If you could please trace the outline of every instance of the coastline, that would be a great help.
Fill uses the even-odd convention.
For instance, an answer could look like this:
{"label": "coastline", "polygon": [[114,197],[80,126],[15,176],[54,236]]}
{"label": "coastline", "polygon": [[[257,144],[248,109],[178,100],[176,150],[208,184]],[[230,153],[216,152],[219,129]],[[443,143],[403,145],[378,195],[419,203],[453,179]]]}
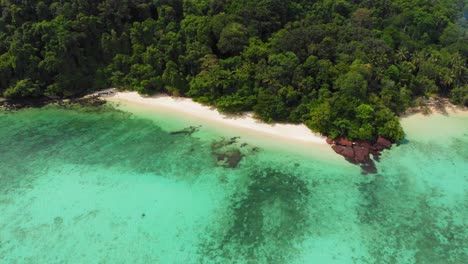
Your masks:
{"label": "coastline", "polygon": [[456,137],[465,135],[468,128],[467,126],[463,126],[464,122],[455,122],[461,119],[468,121],[468,107],[460,106],[452,104],[447,98],[430,98],[425,101],[423,106],[410,107],[405,113],[400,116],[400,122],[404,129],[406,136],[406,140],[414,140],[414,139],[427,141],[438,142],[446,138]]}
{"label": "coastline", "polygon": [[210,140],[217,138],[223,138],[227,139],[239,137],[241,142],[263,149],[267,149],[294,158],[304,157],[323,160],[325,162],[336,165],[354,167],[354,165],[348,162],[334,152],[326,142],[326,137],[314,133],[303,124],[268,124],[254,118],[252,112],[237,116],[222,114],[213,107],[205,106],[188,98],[172,97],[168,95],[143,96],[135,92],[122,91],[108,89],[87,96],[98,96],[103,100],[113,104],[116,108],[158,122],[168,133],[191,127],[203,127],[194,135],[198,138]]}
{"label": "coastline", "polygon": [[117,92],[111,95],[103,97],[103,99],[110,102],[119,103],[137,104],[150,110],[166,112],[168,110],[201,120],[207,121],[211,123],[218,123],[221,125],[237,129],[249,130],[263,135],[308,143],[313,143],[326,145],[326,137],[320,135],[313,132],[303,124],[271,124],[265,123],[254,118],[252,113],[249,113],[237,116],[224,115],[214,108],[202,105],[189,98],[178,98],[167,95],[159,95],[147,97],[139,95],[137,92]]}
{"label": "coastline", "polygon": [[437,99],[431,98],[425,100],[422,106],[414,106],[407,109],[400,117],[400,120],[410,116],[421,114],[419,115],[430,116],[434,114],[446,115],[455,114],[468,114],[468,107],[460,106],[452,104],[447,98],[439,98]]}
{"label": "coastline", "polygon": [[[313,132],[303,124],[268,124],[254,118],[252,112],[236,116],[221,113],[213,107],[203,105],[194,101],[190,98],[174,97],[162,94],[151,96],[145,96],[129,91],[121,91],[111,88],[87,96],[97,97],[114,104],[119,109],[138,114],[161,123],[171,132],[190,126],[194,127],[201,126],[210,128],[197,133],[197,137],[213,138],[213,136],[230,137],[241,137],[244,142],[260,147],[283,151],[287,148],[289,154],[299,154],[307,156],[311,155],[326,160],[342,161],[342,165],[348,163],[341,155],[337,155],[327,142],[327,137]],[[408,138],[414,139],[414,134],[421,134],[421,139],[427,139],[426,132],[433,136],[429,131],[437,130],[439,136],[459,135],[462,130],[455,132],[450,129],[453,118],[468,118],[468,111],[463,108],[447,105],[442,112],[435,109],[427,115],[421,111],[413,111],[400,117],[401,123],[407,133]]]}
{"label": "coastline", "polygon": [[406,140],[416,140],[434,143],[438,143],[444,140],[467,135],[468,127],[468,111],[465,109],[456,107],[458,108],[449,108],[443,112],[434,111],[429,114],[425,114],[420,112],[410,114],[400,118],[401,125],[403,126],[406,136]]}

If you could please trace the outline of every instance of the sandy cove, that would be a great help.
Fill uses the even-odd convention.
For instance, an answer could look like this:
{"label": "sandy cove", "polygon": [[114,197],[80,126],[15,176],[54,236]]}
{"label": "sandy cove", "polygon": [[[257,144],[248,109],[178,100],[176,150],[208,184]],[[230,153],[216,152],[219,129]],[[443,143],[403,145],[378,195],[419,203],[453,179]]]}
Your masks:
{"label": "sandy cove", "polygon": [[311,143],[326,144],[326,137],[320,135],[313,132],[303,124],[270,124],[254,119],[252,113],[243,114],[238,116],[221,114],[219,111],[212,107],[205,106],[196,102],[189,98],[173,97],[161,94],[154,96],[143,96],[135,92],[129,92],[127,91],[121,92],[113,90],[107,90],[96,93],[106,100],[111,102],[136,104],[147,107],[154,111],[163,110],[168,110],[180,113],[203,120],[210,122],[215,122],[226,126],[248,130],[259,133],[291,140]]}

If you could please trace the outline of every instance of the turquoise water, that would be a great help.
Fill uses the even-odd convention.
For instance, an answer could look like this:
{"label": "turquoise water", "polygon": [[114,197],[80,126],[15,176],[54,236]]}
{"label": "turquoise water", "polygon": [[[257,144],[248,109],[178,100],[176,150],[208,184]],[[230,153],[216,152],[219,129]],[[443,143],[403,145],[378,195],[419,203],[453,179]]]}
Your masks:
{"label": "turquoise water", "polygon": [[[283,150],[266,146],[244,145],[243,137],[229,144],[230,134],[210,131],[202,125],[198,131],[190,135],[171,135],[169,131],[193,125],[184,121],[161,117],[154,119],[142,114],[134,114],[105,107],[101,108],[71,107],[66,109],[51,106],[41,109],[28,109],[0,114],[0,263],[465,263],[468,256],[467,241],[468,120],[466,116],[413,118],[403,122],[408,133],[407,142],[383,154],[378,174],[363,176],[359,168],[349,164],[340,158],[330,160],[327,152],[310,149],[310,155],[303,155],[285,145]],[[242,153],[242,159],[235,169],[217,160],[220,153]],[[417,130],[434,119],[437,121],[433,132]]]}

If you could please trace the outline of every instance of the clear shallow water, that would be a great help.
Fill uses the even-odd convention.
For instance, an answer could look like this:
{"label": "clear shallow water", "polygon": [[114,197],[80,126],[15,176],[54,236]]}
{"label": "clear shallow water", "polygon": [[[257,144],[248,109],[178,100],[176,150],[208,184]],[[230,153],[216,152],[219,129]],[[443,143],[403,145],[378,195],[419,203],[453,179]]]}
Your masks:
{"label": "clear shallow water", "polygon": [[237,168],[225,168],[218,162],[214,142],[219,144],[221,136],[203,127],[192,135],[170,135],[168,131],[191,125],[179,120],[150,119],[141,114],[135,115],[107,108],[95,109],[85,108],[63,109],[49,107],[0,114],[0,262],[5,263],[463,263],[467,258],[467,223],[468,119],[459,117],[436,117],[450,132],[450,126],[457,127],[457,133],[443,133],[444,137],[434,142],[427,130],[420,131],[411,124],[431,121],[432,117],[408,123],[408,142],[384,154],[377,175],[362,176],[358,168],[340,160],[321,159],[316,150],[311,149],[311,156],[297,154],[286,146],[282,151],[262,146],[257,152],[250,143],[242,148],[242,134],[237,143],[223,147],[222,150],[239,149],[244,156]]}

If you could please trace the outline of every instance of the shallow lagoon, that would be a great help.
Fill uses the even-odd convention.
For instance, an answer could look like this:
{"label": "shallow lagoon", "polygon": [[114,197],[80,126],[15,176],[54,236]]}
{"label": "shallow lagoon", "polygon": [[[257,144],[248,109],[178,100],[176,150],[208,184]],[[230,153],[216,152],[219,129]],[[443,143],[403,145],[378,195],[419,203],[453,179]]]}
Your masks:
{"label": "shallow lagoon", "polygon": [[[466,228],[468,163],[468,116],[455,114],[450,116],[434,115],[429,117],[413,116],[402,121],[408,135],[405,143],[383,154],[378,174],[363,177],[359,167],[348,164],[328,148],[293,145],[275,140],[268,144],[268,138],[256,143],[251,136],[164,114],[135,111],[120,111],[105,107],[96,109],[79,107],[63,108],[50,106],[42,109],[27,109],[12,113],[0,113],[0,261],[6,263],[461,263],[467,258],[468,232]],[[229,145],[225,149],[239,149],[244,156],[236,169],[220,166],[212,144],[235,136],[240,136],[236,143]],[[171,135],[170,132],[192,125],[202,125],[199,131],[189,135]]]}

